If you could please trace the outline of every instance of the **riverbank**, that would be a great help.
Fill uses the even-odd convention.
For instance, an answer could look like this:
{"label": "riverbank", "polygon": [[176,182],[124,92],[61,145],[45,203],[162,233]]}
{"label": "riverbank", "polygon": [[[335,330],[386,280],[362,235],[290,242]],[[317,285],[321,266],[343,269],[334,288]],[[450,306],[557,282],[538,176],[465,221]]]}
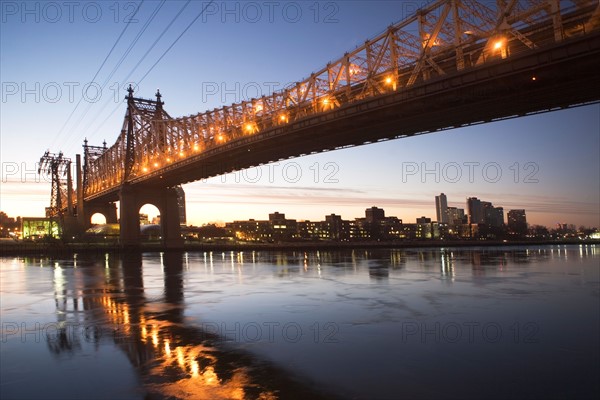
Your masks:
{"label": "riverbank", "polygon": [[280,243],[204,243],[192,242],[186,243],[179,249],[166,248],[159,243],[143,243],[139,246],[123,248],[116,243],[38,243],[32,242],[0,241],[0,256],[21,255],[52,256],[64,254],[82,253],[91,254],[146,252],[181,251],[193,252],[200,251],[269,251],[277,250],[284,251],[303,251],[361,249],[392,248],[398,249],[417,248],[472,247],[526,246],[576,244],[595,245],[600,244],[600,240],[563,239],[559,240],[479,241],[440,241],[434,240],[391,242],[298,242]]}

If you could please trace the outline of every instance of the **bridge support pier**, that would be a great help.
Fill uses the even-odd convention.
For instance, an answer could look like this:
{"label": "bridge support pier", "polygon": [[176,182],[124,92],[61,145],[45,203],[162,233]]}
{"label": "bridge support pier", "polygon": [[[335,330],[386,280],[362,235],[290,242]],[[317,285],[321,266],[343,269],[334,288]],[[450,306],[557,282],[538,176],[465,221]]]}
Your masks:
{"label": "bridge support pier", "polygon": [[72,215],[65,215],[63,218],[63,227],[62,225],[63,233],[63,237],[68,241],[83,233],[81,229],[82,225],[80,225],[77,217]]}
{"label": "bridge support pier", "polygon": [[161,188],[139,189],[124,185],[119,192],[120,208],[120,239],[122,247],[139,246],[141,242],[140,231],[139,209],[145,204],[151,204],[157,207],[160,211],[161,227],[161,243],[166,248],[174,249],[183,247],[183,241],[181,233],[177,192],[172,188]]}

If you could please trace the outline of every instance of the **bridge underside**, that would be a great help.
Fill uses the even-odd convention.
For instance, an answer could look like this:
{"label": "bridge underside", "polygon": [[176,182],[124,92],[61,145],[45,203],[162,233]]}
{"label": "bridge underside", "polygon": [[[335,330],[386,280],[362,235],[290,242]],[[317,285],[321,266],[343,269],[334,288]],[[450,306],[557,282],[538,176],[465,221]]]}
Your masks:
{"label": "bridge underside", "polygon": [[[355,103],[278,128],[236,140],[132,181],[131,186],[154,187],[168,187],[283,159],[384,140],[404,137],[558,109],[600,100],[600,35],[596,33],[512,58],[443,76],[398,92]],[[117,192],[97,194],[116,199]]]}

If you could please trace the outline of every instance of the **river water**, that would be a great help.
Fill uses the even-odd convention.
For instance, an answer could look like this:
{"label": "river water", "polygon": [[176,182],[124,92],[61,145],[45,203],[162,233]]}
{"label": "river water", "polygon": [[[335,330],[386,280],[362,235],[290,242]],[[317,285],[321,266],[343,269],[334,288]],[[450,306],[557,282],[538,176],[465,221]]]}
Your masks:
{"label": "river water", "polygon": [[0,258],[1,321],[0,392],[1,399],[338,399],[521,398],[598,398],[600,391],[600,245],[558,245],[533,247],[350,250],[346,251],[145,253],[140,255],[76,255],[64,258],[30,257]]}

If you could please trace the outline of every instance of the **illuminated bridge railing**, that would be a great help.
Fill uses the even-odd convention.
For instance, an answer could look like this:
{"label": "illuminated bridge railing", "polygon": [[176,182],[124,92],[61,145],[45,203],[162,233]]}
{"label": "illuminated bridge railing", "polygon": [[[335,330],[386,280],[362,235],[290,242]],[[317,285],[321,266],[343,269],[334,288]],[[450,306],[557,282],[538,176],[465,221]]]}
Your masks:
{"label": "illuminated bridge railing", "polygon": [[508,59],[512,56],[556,43],[574,36],[587,34],[599,28],[600,10],[598,1],[581,0],[577,1],[543,0],[513,1],[438,0],[409,17],[389,27],[382,33],[303,80],[270,95],[193,115],[173,119],[162,109],[159,96],[157,106],[150,106],[150,101],[135,102],[129,107],[121,133],[116,143],[99,156],[89,161],[88,177],[85,191],[86,196],[115,189],[124,182],[140,178],[235,140],[289,124],[309,116],[330,111],[344,105],[406,88],[440,76],[477,67],[491,61]]}

